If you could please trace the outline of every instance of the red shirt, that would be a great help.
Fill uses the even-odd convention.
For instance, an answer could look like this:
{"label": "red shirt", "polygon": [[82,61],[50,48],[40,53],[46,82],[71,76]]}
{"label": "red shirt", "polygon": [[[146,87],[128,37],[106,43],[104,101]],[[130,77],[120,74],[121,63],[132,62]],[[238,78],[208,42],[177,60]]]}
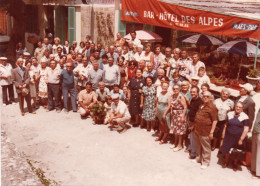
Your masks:
{"label": "red shirt", "polygon": [[135,67],[133,71],[130,70],[130,68],[127,69],[128,75],[128,79],[129,81],[134,77],[136,76],[136,69]]}

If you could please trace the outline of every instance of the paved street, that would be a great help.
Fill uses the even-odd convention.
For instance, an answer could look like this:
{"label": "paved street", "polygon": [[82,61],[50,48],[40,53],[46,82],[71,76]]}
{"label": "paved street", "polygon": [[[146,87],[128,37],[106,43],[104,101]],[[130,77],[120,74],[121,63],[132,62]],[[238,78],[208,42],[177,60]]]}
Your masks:
{"label": "paved street", "polygon": [[[65,185],[87,185],[100,186],[107,185],[120,186],[124,185],[128,186],[163,185],[237,185],[243,186],[248,185],[252,186],[259,185],[260,181],[251,178],[251,175],[245,166],[242,171],[234,172],[231,168],[223,169],[217,163],[216,152],[215,150],[212,156],[211,166],[205,170],[201,170],[199,164],[192,163],[188,158],[188,154],[183,151],[178,152],[174,152],[169,148],[170,144],[159,145],[152,134],[138,128],[131,128],[126,133],[122,134],[109,130],[108,126],[102,125],[93,125],[91,119],[81,120],[79,114],[70,112],[68,115],[63,112],[58,114],[54,111],[47,113],[42,108],[38,110],[36,115],[26,113],[24,117],[20,116],[18,105],[13,105],[2,108],[2,133],[9,138],[8,143],[14,144],[18,152],[22,154],[24,158],[27,158],[30,165],[37,174],[39,179],[45,183]],[[8,178],[4,168],[7,162],[6,155],[11,162],[14,154],[6,152],[4,147],[2,150],[2,175],[6,175],[4,179]],[[40,181],[36,179],[31,184],[37,185]],[[32,173],[24,171],[24,177]],[[27,183],[20,182],[19,186]],[[9,181],[8,183],[18,183]],[[15,179],[13,176],[9,179]]]}

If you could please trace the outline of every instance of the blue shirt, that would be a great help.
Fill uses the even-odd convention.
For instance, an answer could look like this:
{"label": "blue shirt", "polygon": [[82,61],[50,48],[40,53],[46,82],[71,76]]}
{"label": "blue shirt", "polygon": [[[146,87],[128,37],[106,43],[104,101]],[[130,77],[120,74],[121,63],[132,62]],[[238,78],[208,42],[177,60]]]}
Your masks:
{"label": "blue shirt", "polygon": [[[115,51],[112,56],[114,60],[114,66],[117,62],[117,60],[119,56]],[[111,57],[111,53],[108,53],[107,56],[110,57]]]}
{"label": "blue shirt", "polygon": [[153,83],[156,81],[157,77],[157,72],[154,68],[151,72],[147,71],[145,72],[144,77],[145,78],[149,76],[152,76],[153,78]]}
{"label": "blue shirt", "polygon": [[21,75],[23,81],[24,70],[22,66],[22,68],[18,67]]}
{"label": "blue shirt", "polygon": [[67,71],[68,70],[62,70],[61,75],[61,79],[62,85],[63,87],[74,88],[74,74],[72,70],[69,74]]}

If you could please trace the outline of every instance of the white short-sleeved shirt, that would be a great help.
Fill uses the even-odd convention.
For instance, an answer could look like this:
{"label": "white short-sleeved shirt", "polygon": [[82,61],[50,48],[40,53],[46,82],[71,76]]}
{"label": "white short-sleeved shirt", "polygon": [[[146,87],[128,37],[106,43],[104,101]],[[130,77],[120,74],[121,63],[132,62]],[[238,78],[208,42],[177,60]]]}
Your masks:
{"label": "white short-sleeved shirt", "polygon": [[119,102],[117,106],[116,106],[114,102],[112,103],[111,108],[112,108],[112,112],[115,114],[122,114],[124,118],[125,117],[131,117],[130,113],[129,112],[127,106],[123,101],[119,100]]}
{"label": "white short-sleeved shirt", "polygon": [[215,100],[214,103],[216,106],[218,110],[218,120],[221,121],[226,120],[227,118],[227,113],[232,110],[233,110],[234,106],[234,102],[232,100],[228,99],[224,101],[220,98],[219,98]]}
{"label": "white short-sleeved shirt", "polygon": [[7,77],[7,79],[0,78],[0,85],[10,85],[12,82],[11,75],[12,77],[12,71],[11,73],[12,69],[12,66],[8,63],[6,63],[6,66],[5,66],[1,64],[0,65],[0,75],[3,76]]}

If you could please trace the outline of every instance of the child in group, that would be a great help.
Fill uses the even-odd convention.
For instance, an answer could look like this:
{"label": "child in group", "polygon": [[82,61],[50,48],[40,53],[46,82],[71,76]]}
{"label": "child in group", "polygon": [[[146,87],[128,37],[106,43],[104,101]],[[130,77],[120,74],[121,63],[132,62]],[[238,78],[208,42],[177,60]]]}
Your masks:
{"label": "child in group", "polygon": [[210,87],[211,83],[210,85],[210,80],[206,73],[205,72],[205,67],[200,67],[198,71],[198,75],[199,79],[198,86],[200,88],[202,84],[208,84]]}
{"label": "child in group", "polygon": [[104,105],[106,109],[106,114],[104,122],[105,125],[109,124],[108,123],[109,116],[111,115],[112,111],[111,107],[112,103],[112,99],[110,95],[107,95],[105,100],[106,100],[105,104]]}

